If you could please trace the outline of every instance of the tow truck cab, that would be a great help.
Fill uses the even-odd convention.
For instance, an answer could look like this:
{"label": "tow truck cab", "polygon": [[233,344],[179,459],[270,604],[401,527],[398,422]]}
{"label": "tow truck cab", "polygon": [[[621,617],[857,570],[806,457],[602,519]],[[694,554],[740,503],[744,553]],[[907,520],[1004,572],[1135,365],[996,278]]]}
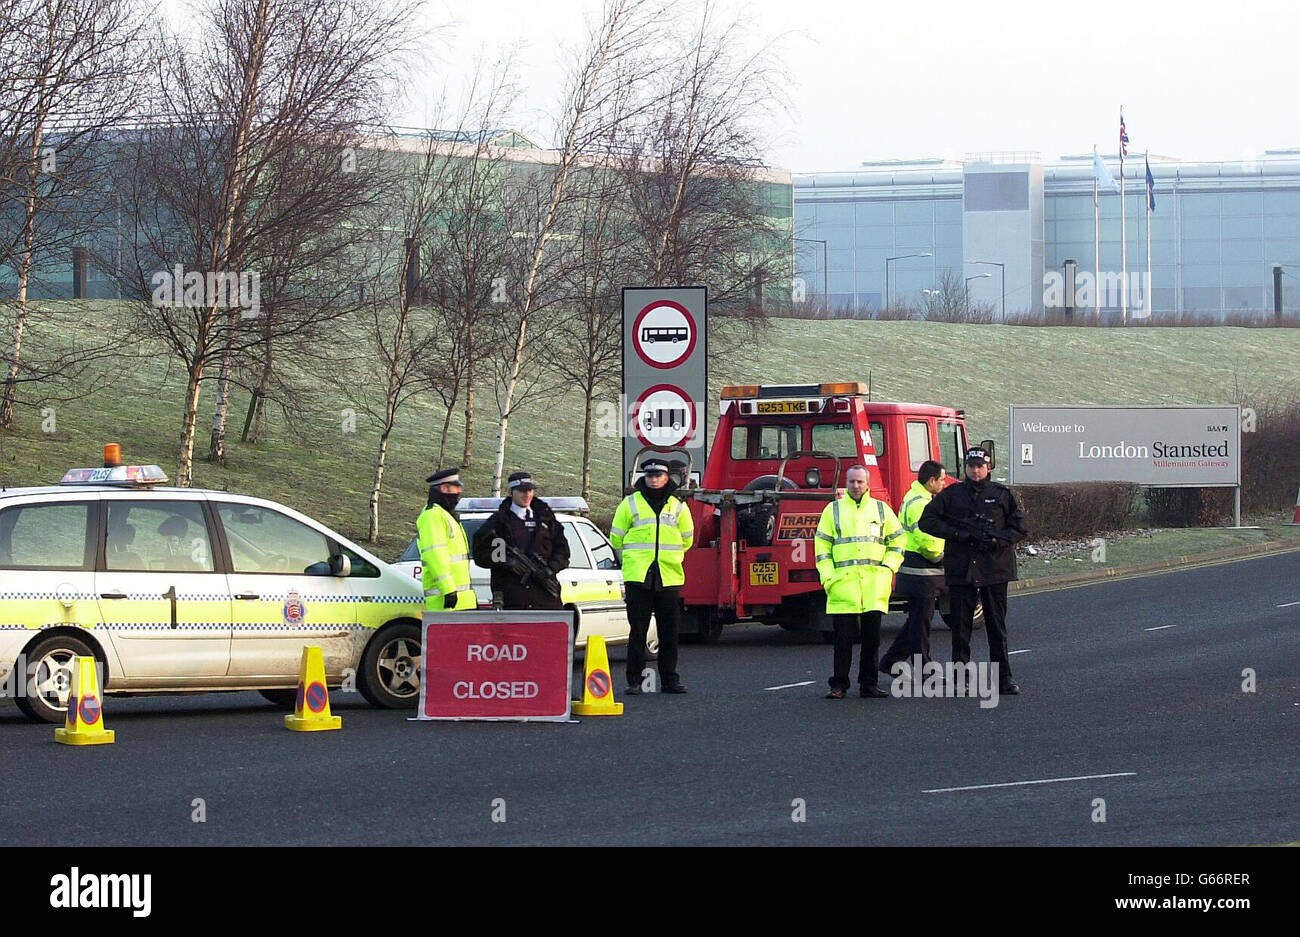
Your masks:
{"label": "tow truck cab", "polygon": [[698,634],[703,641],[715,641],[726,623],[748,620],[772,623],[791,630],[830,630],[816,569],[813,538],[822,509],[844,488],[846,471],[856,463],[867,467],[871,497],[886,501],[896,511],[923,461],[938,460],[955,476],[960,472],[962,454],[969,444],[963,411],[937,405],[871,401],[865,383],[852,382],[799,385],[742,385],[723,388],[719,423],[699,488],[690,492],[696,544],[686,555],[683,632]]}

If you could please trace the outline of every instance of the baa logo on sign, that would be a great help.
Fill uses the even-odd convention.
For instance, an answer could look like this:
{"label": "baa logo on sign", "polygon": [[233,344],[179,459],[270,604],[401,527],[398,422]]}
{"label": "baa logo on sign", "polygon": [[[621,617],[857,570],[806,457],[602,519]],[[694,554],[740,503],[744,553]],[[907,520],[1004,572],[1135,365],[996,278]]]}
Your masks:
{"label": "baa logo on sign", "polygon": [[296,592],[290,592],[283,607],[283,618],[286,625],[293,626],[301,625],[305,617],[305,606],[301,599],[300,594]]}
{"label": "baa logo on sign", "polygon": [[1021,444],[1021,465],[1033,465],[1033,444]]}

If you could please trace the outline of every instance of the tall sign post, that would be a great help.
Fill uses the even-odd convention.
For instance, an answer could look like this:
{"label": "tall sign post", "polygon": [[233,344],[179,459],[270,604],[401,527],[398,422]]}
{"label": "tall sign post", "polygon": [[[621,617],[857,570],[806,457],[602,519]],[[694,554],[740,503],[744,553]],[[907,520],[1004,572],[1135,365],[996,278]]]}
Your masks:
{"label": "tall sign post", "polygon": [[636,454],[649,446],[670,455],[668,450],[683,449],[690,453],[696,482],[706,461],[707,421],[707,287],[630,288],[623,288],[622,399],[624,418],[622,422],[623,486],[631,485],[638,474]]}

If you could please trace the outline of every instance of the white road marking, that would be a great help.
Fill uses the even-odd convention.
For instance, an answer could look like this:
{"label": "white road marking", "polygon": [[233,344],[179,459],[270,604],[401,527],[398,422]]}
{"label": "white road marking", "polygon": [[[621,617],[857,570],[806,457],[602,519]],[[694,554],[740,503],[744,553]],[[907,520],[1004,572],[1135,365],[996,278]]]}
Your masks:
{"label": "white road marking", "polygon": [[1016,650],[1008,652],[1009,655],[1020,654],[1029,652],[1033,649],[1019,649],[1021,650]]}
{"label": "white road marking", "polygon": [[1022,781],[924,790],[921,793],[940,793],[1020,786],[1120,777],[1135,776],[1137,772],[1122,772],[1107,774]]}
{"label": "white road marking", "polygon": [[810,680],[802,682],[768,687],[764,688],[767,690],[777,690],[805,686],[813,684],[815,682]]}
{"label": "white road marking", "polygon": [[1298,602],[1293,602],[1281,604],[1276,606],[1278,608],[1282,608],[1296,606],[1300,606],[1300,601],[1296,601]]}
{"label": "white road marking", "polygon": [[1159,626],[1156,627],[1143,629],[1145,631],[1150,631],[1163,630],[1169,628],[1176,627],[1172,624],[1167,625]]}

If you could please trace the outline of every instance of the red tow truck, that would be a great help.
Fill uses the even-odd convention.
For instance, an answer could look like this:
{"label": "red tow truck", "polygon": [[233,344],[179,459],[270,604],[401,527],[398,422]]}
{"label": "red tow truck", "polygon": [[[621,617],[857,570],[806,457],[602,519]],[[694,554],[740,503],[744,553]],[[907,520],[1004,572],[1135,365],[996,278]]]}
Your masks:
{"label": "red tow truck", "polygon": [[[859,463],[868,469],[870,494],[897,510],[922,461],[936,459],[957,476],[968,441],[963,410],[924,404],[873,401],[864,382],[797,385],[742,385],[723,388],[720,418],[699,488],[681,492],[689,496],[696,532],[693,548],[685,555],[682,632],[708,644],[717,640],[725,624],[760,621],[792,630],[832,631],[815,565],[814,536],[823,507],[842,492],[847,468]],[[902,600],[891,600],[891,608],[902,608]],[[993,455],[992,441],[980,443]]]}

